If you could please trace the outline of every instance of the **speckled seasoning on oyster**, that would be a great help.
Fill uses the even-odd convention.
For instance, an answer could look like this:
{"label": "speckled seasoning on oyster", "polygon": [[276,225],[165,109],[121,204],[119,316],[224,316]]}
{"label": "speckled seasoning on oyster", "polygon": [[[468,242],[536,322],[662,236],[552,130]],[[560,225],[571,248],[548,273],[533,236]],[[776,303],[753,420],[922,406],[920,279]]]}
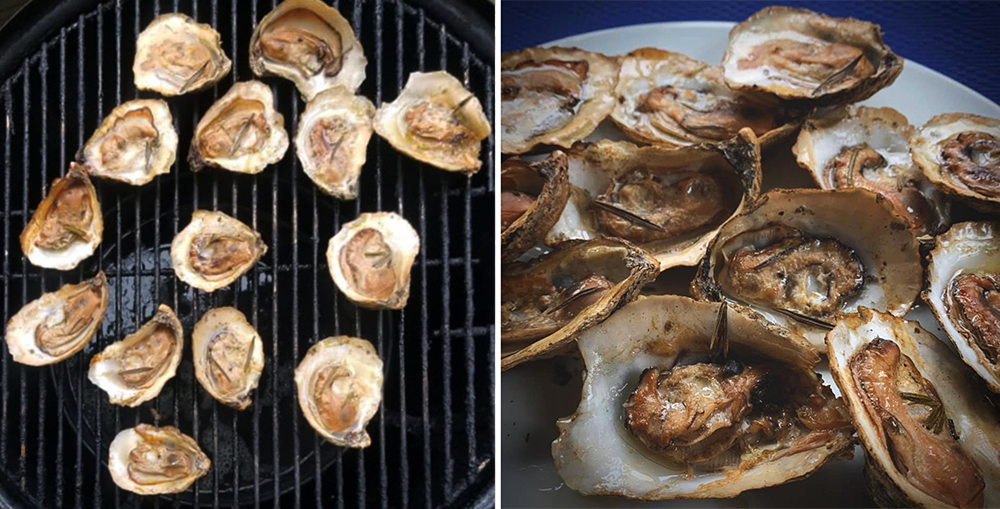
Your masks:
{"label": "speckled seasoning on oyster", "polygon": [[928,181],[910,157],[908,140],[915,132],[901,113],[889,107],[877,108],[849,105],[830,110],[805,122],[793,149],[799,165],[807,169],[821,189],[859,187],[881,194],[889,200],[897,214],[904,217],[918,236],[939,233],[949,224],[950,204],[943,194]]}
{"label": "speckled seasoning on oyster", "polygon": [[172,426],[157,427],[140,423],[138,426],[121,431],[110,444],[108,464],[112,479],[120,488],[142,495],[178,493],[187,489],[199,478],[206,474],[210,468],[211,462],[193,439]]}
{"label": "speckled seasoning on oyster", "polygon": [[869,493],[880,507],[996,507],[1000,502],[1000,433],[995,409],[982,395],[980,386],[950,349],[917,323],[859,307],[859,314],[843,315],[827,336],[830,370],[846,402],[866,454],[865,478]]}
{"label": "speckled seasoning on oyster", "polygon": [[95,277],[77,284],[65,285],[55,292],[47,293],[26,305],[11,318],[7,325],[5,338],[9,351],[15,362],[35,366],[54,364],[62,361],[83,349],[92,339],[105,316],[108,303],[108,285],[104,272],[99,272]]}
{"label": "speckled seasoning on oyster", "polygon": [[883,44],[880,26],[850,18],[834,18],[803,9],[779,6],[765,8],[733,28],[729,36],[729,44],[722,62],[724,78],[729,86],[738,90],[766,92],[805,106],[840,104],[863,100],[891,84],[902,70],[904,61]]}
{"label": "speckled seasoning on oyster", "polygon": [[105,119],[78,154],[78,158],[92,176],[116,180],[135,185],[144,185],[159,175],[168,173],[175,160],[178,142],[178,137],[173,125],[173,121],[167,102],[157,99],[136,99],[117,106]]}
{"label": "speckled seasoning on oyster", "polygon": [[171,263],[176,276],[186,283],[207,292],[212,292],[220,288],[227,286],[253,267],[268,249],[258,233],[240,221],[221,212],[198,210],[193,213],[191,223],[178,233],[171,243]]}
{"label": "speckled seasoning on oyster", "polygon": [[364,428],[379,409],[382,400],[383,364],[372,344],[364,339],[342,336],[325,338],[311,347],[295,371],[295,378],[299,405],[308,422],[323,438],[338,446],[356,448],[363,448],[370,445],[370,438]]}
{"label": "speckled seasoning on oyster", "polygon": [[409,294],[411,268],[420,248],[420,239],[413,227],[403,217],[391,212],[362,213],[357,219],[343,225],[340,231],[328,242],[327,259],[332,279],[340,290],[355,304],[369,309],[401,309],[405,307]]}
{"label": "speckled seasoning on oyster", "polygon": [[586,368],[580,404],[574,414],[557,422],[561,435],[552,443],[552,455],[558,472],[569,488],[586,495],[615,495],[643,500],[731,498],[747,490],[773,486],[808,476],[830,461],[853,457],[853,431],[846,408],[814,370],[822,358],[806,341],[717,303],[698,302],[682,296],[643,297],[619,310],[604,322],[578,335],[578,345]]}
{"label": "speckled seasoning on oyster", "polygon": [[568,159],[562,151],[556,151],[543,161],[533,163],[517,158],[511,158],[502,162],[500,180],[501,188],[501,262],[512,262],[543,239],[546,234],[559,218],[567,201],[570,189],[567,172]]}
{"label": "speckled seasoning on oyster", "polygon": [[334,87],[318,94],[307,105],[299,120],[295,141],[296,151],[304,171],[322,191],[337,198],[346,200],[355,199],[358,193],[360,172],[366,160],[367,146],[373,131],[372,125],[375,109],[372,103],[362,96],[357,96],[341,87]]}
{"label": "speckled seasoning on oyster", "polygon": [[264,17],[257,25],[250,42],[250,66],[257,76],[274,75],[288,79],[295,83],[305,100],[310,101],[322,91],[338,86],[342,87],[353,93],[365,79],[366,60],[363,49],[348,21],[334,8],[319,0],[285,0]]}
{"label": "speckled seasoning on oyster", "polygon": [[240,311],[232,307],[222,307],[210,310],[203,315],[195,325],[192,334],[193,359],[196,377],[204,389],[216,399],[230,407],[239,410],[245,409],[251,402],[250,394],[257,386],[264,364],[263,346],[260,336]]}
{"label": "speckled seasoning on oyster", "polygon": [[993,213],[1000,211],[1000,120],[971,114],[949,113],[932,117],[910,140],[910,149],[914,162],[922,168],[925,176],[942,191],[963,200],[971,206],[984,212]]}
{"label": "speckled seasoning on oyster", "polygon": [[491,134],[491,126],[485,115],[478,99],[453,76],[444,71],[427,73],[412,73],[402,91],[395,101],[383,104],[376,112],[374,127],[376,132],[398,150],[415,159],[445,170],[473,174],[483,165],[480,156],[481,142]]}
{"label": "speckled seasoning on oyster", "polygon": [[102,240],[103,230],[103,217],[94,187],[86,173],[86,168],[72,162],[66,175],[53,181],[48,194],[37,207],[31,219],[20,236],[21,249],[30,262],[36,266],[61,270],[72,270],[83,260],[92,255]]}
{"label": "speckled seasoning on oyster", "polygon": [[502,54],[501,59],[501,149],[502,153],[518,154],[527,152],[539,145],[554,145],[566,148],[589,135],[611,111],[615,102],[614,91],[618,76],[618,64],[615,58],[575,48],[550,47],[546,48],[532,48]]}
{"label": "speckled seasoning on oyster", "polygon": [[175,96],[204,89],[216,83],[229,73],[231,65],[221,46],[220,34],[209,25],[197,23],[187,15],[180,13],[162,14],[148,25],[138,37],[133,68],[135,85],[138,89],[155,91],[165,96]]}

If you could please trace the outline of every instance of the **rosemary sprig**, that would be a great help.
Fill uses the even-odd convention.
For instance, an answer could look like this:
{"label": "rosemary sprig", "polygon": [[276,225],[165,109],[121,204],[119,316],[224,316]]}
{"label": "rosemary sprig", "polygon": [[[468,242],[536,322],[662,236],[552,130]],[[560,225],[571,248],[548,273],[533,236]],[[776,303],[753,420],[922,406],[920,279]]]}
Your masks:
{"label": "rosemary sprig", "polygon": [[864,57],[864,55],[860,55],[844,67],[832,74],[811,92],[811,96],[815,97],[820,92],[847,77],[860,62]]}
{"label": "rosemary sprig", "polygon": [[724,358],[728,357],[729,346],[728,331],[728,302],[723,299],[718,315],[710,343],[710,350],[714,355],[718,355]]}
{"label": "rosemary sprig", "polygon": [[606,289],[596,286],[585,288],[574,293],[564,300],[547,309],[544,313],[551,314],[563,308],[585,296]]}
{"label": "rosemary sprig", "polygon": [[658,232],[665,233],[666,231],[663,227],[641,217],[633,213],[620,208],[614,205],[601,201],[596,200],[592,202],[594,206],[619,217],[627,221],[637,224],[641,226]]}
{"label": "rosemary sprig", "polygon": [[828,322],[804,315],[790,310],[779,308],[774,308],[774,310],[784,315],[797,321],[802,322],[815,327],[827,330],[832,330],[835,326]]}
{"label": "rosemary sprig", "polygon": [[943,406],[940,402],[924,394],[905,392],[900,392],[901,399],[917,404],[927,406],[931,408],[931,412],[925,420],[924,427],[935,434],[940,433],[943,428],[946,418]]}

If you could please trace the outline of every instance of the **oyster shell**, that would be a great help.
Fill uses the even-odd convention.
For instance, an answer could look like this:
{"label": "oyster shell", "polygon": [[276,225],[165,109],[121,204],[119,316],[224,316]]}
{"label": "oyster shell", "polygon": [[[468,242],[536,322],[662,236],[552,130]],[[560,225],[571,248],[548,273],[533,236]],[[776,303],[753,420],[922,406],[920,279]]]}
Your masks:
{"label": "oyster shell", "polygon": [[777,485],[808,476],[829,461],[853,457],[853,430],[845,407],[813,370],[821,358],[815,349],[801,339],[716,303],[697,302],[682,296],[642,297],[579,336],[578,343],[586,368],[581,400],[575,414],[557,421],[560,434],[551,447],[557,471],[570,488],[585,495],[613,495],[649,500],[733,497],[747,490]]}
{"label": "oyster shell", "polygon": [[216,83],[229,73],[231,65],[221,46],[220,34],[209,25],[197,23],[187,15],[180,13],[161,14],[141,32],[137,41],[133,70],[135,84],[138,89],[155,91],[165,96],[175,96],[204,89]]}
{"label": "oyster shell", "polygon": [[986,381],[991,391],[1000,393],[1000,360],[997,355],[1000,348],[1000,221],[957,223],[949,230],[936,238],[936,247],[931,251],[923,297],[930,306],[942,328],[956,348],[961,359]]}
{"label": "oyster shell", "polygon": [[213,309],[204,314],[194,327],[192,334],[193,359],[196,377],[206,391],[219,401],[237,410],[244,410],[251,402],[250,393],[256,388],[264,365],[264,358],[262,342],[258,333],[247,321],[243,313],[232,307],[223,307]]}
{"label": "oyster shell", "polygon": [[142,495],[177,493],[184,491],[199,478],[206,474],[212,463],[195,441],[172,426],[156,427],[145,424],[140,424],[135,427],[120,431],[110,445],[108,465],[113,480],[120,488]]}
{"label": "oyster shell", "polygon": [[637,297],[642,287],[659,273],[657,260],[632,244],[617,238],[602,238],[573,244],[527,263],[515,263],[501,267],[501,318],[500,322],[501,368],[506,370],[522,363],[559,354],[570,348],[575,337],[581,332],[603,321],[615,311]]}
{"label": "oyster shell", "polygon": [[914,162],[923,169],[925,177],[942,191],[959,198],[978,210],[989,213],[1000,213],[1000,119],[960,113],[948,113],[932,117],[910,140],[910,150]]}
{"label": "oyster shell", "polygon": [[569,188],[567,169],[568,161],[566,155],[560,151],[556,151],[543,161],[533,163],[517,158],[510,158],[501,164],[501,263],[512,262],[542,240],[559,218],[569,196]]}
{"label": "oyster shell", "polygon": [[546,236],[545,243],[553,246],[571,240],[582,240],[601,237],[620,237],[635,243],[656,257],[661,271],[676,266],[696,265],[719,226],[757,198],[761,187],[760,148],[751,130],[745,127],[734,139],[718,144],[704,144],[674,149],[653,146],[639,147],[627,142],[602,141],[595,143],[582,143],[569,150],[570,197],[559,219]]}
{"label": "oyster shell", "polygon": [[372,344],[366,340],[345,336],[337,336],[324,339],[311,347],[295,371],[295,378],[299,405],[308,422],[325,439],[338,446],[360,448],[370,446],[370,438],[364,428],[379,409],[382,400],[383,364]]}
{"label": "oyster shell", "polygon": [[323,91],[339,85],[353,93],[364,80],[367,61],[362,47],[349,23],[337,10],[318,0],[285,0],[264,17],[256,27],[250,43],[250,66],[257,76],[275,75],[288,79],[295,84],[307,102]]}
{"label": "oyster shell", "polygon": [[701,300],[727,300],[736,308],[748,307],[762,319],[805,338],[822,352],[825,348],[824,336],[840,314],[854,312],[860,306],[884,309],[898,316],[905,315],[916,298],[923,281],[917,241],[904,219],[894,213],[888,200],[863,188],[833,190],[773,190],[763,195],[757,202],[722,226],[699,265],[691,287],[691,295]]}
{"label": "oyster shell", "polygon": [[117,106],[105,119],[78,154],[78,158],[92,176],[116,180],[135,185],[144,185],[159,175],[169,173],[177,152],[178,138],[169,108],[165,101],[157,99],[136,99]]}
{"label": "oyster shell", "polygon": [[478,99],[453,76],[443,70],[429,73],[411,73],[402,91],[395,101],[383,104],[376,112],[374,128],[377,133],[392,144],[394,148],[415,159],[445,170],[474,174],[479,170],[482,164],[480,157],[481,142],[491,134],[491,126]]}
{"label": "oyster shell", "polygon": [[221,212],[198,210],[193,213],[191,223],[178,233],[171,243],[171,263],[176,276],[186,283],[207,292],[212,292],[220,288],[227,286],[253,267],[268,250],[259,234],[242,222]]}
{"label": "oyster shell", "polygon": [[539,145],[554,145],[567,148],[591,134],[600,123],[611,112],[615,102],[614,90],[618,79],[619,66],[615,58],[575,48],[550,47],[546,48],[528,48],[520,51],[503,53],[501,57],[501,123],[503,131],[501,138],[501,151],[505,154],[518,154],[527,152]]}
{"label": "oyster shell", "polygon": [[224,168],[235,172],[253,174],[261,172],[265,167],[282,159],[290,143],[284,128],[284,118],[274,107],[273,96],[269,87],[257,80],[235,83],[230,90],[213,104],[198,123],[191,145],[188,161],[193,171],[197,171],[206,165]]}
{"label": "oyster shell", "polygon": [[87,175],[85,168],[72,162],[68,171],[64,177],[55,179],[50,187],[48,194],[38,206],[20,237],[22,251],[31,263],[40,267],[62,270],[72,270],[83,260],[92,255],[102,240],[103,230],[103,218],[95,189]]}
{"label": "oyster shell", "polygon": [[880,507],[996,507],[1000,502],[1000,430],[994,408],[980,393],[979,386],[949,348],[917,323],[860,307],[858,314],[842,316],[828,336],[830,370],[843,395],[866,453],[865,475],[869,492]]}
{"label": "oyster shell", "polygon": [[327,259],[332,279],[340,290],[355,304],[370,309],[401,309],[405,307],[409,294],[411,268],[420,248],[420,239],[413,227],[403,217],[391,212],[362,213],[357,219],[343,225],[340,231],[328,242]]}
{"label": "oyster shell", "polygon": [[713,66],[678,53],[652,48],[639,48],[621,58],[621,67],[615,92],[618,99],[610,117],[630,138],[638,142],[674,146],[685,146],[697,143],[727,140],[735,136],[742,127],[750,127],[762,145],[766,146],[793,133],[802,122],[793,118],[795,112],[787,111],[777,100],[744,94],[731,90],[723,80],[721,67]]}
{"label": "oyster shell", "polygon": [[771,6],[759,11],[732,29],[728,47],[722,61],[724,79],[730,87],[739,90],[766,92],[805,106],[833,105],[861,101],[891,84],[902,70],[903,60],[883,44],[880,26],[849,18],[833,18],[804,9]]}
{"label": "oyster shell", "polygon": [[913,163],[907,144],[909,137],[915,132],[903,115],[890,107],[877,108],[849,105],[828,111],[805,122],[793,149],[799,165],[807,169],[821,189],[859,187],[881,194],[889,200],[897,214],[905,218],[918,236],[937,233],[943,230],[949,222],[950,204]]}
{"label": "oyster shell", "polygon": [[7,324],[5,339],[14,361],[23,364],[35,366],[47,365],[60,362],[80,351],[90,342],[104,318],[108,303],[108,293],[107,279],[102,271],[93,278],[77,284],[65,285],[55,292],[47,293],[24,306]]}
{"label": "oyster shell", "polygon": [[361,96],[356,96],[341,87],[334,87],[315,96],[307,105],[300,118],[295,139],[296,151],[304,171],[323,192],[340,199],[351,200],[357,198],[360,172],[366,160],[367,146],[373,130],[372,122],[376,110],[369,100]]}
{"label": "oyster shell", "polygon": [[135,407],[157,396],[166,382],[173,377],[180,362],[183,349],[183,329],[174,312],[167,305],[160,305],[155,315],[138,330],[124,339],[109,346],[92,358],[88,375],[89,380],[107,393],[112,404]]}

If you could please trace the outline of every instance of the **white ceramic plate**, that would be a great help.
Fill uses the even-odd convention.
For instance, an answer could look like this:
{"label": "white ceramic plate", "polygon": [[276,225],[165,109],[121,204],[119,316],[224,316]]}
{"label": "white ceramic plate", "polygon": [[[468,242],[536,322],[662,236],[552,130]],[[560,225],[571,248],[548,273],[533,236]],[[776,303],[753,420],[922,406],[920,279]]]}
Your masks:
{"label": "white ceramic plate", "polygon": [[[827,464],[808,479],[781,486],[748,492],[730,500],[672,501],[645,503],[610,497],[582,497],[566,487],[555,470],[551,456],[551,443],[558,435],[555,421],[574,412],[579,400],[582,376],[580,363],[571,360],[555,359],[524,364],[501,375],[501,498],[503,507],[728,507],[875,507],[865,490],[862,474],[863,452],[858,447],[854,460]],[[621,55],[641,47],[651,46],[678,52],[706,62],[721,63],[733,22],[678,22],[640,25],[593,32],[554,41],[546,45],[573,46],[610,55]],[[966,112],[1000,118],[1000,107],[976,92],[954,80],[907,59],[903,71],[895,83],[862,103],[873,106],[890,106],[903,113],[913,126],[920,126],[934,115],[947,112]],[[763,160],[764,188],[785,187],[815,187],[806,171],[797,166],[790,150],[792,139],[765,152]],[[675,268],[665,272],[658,281],[657,293],[687,294],[687,287],[695,272],[689,268]],[[931,312],[921,303],[907,316],[945,340]],[[606,120],[589,140],[608,138],[623,139],[619,131]],[[821,371],[827,383],[832,384],[825,363]],[[906,58],[920,55],[901,55]]]}

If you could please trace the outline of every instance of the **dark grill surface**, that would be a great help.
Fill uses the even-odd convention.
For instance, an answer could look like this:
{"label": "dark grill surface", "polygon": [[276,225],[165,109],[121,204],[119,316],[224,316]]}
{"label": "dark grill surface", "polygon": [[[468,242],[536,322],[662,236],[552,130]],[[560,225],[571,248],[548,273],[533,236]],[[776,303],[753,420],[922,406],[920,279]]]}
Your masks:
{"label": "dark grill surface", "polygon": [[[34,368],[14,364],[3,342],[0,383],[0,501],[31,507],[279,506],[284,507],[464,507],[491,504],[493,480],[493,137],[483,147],[484,168],[472,178],[440,171],[404,157],[373,135],[357,201],[342,203],[320,193],[301,170],[292,145],[281,162],[254,176],[209,169],[193,174],[185,162],[193,130],[203,112],[236,81],[252,79],[246,52],[255,23],[274,7],[276,1],[121,0],[97,4],[47,38],[0,87],[4,197],[0,218],[3,230],[3,321],[42,294],[106,271],[111,286],[110,305],[101,330],[84,351],[57,366]],[[18,237],[54,178],[64,174],[76,152],[116,104],[137,97],[158,97],[133,88],[131,67],[137,34],[159,13],[180,11],[219,30],[234,71],[212,90],[168,100],[181,141],[172,172],[141,188],[95,179],[105,221],[104,239],[97,253],[72,271],[62,272],[35,268],[22,256]],[[108,404],[107,396],[85,378],[91,356],[144,324],[160,302],[171,306],[182,320],[187,342],[194,323],[211,307],[234,306],[244,312],[264,339],[266,362],[260,384],[248,409],[240,413],[216,402],[196,383],[189,347],[176,375],[157,398],[133,410]],[[389,1],[333,2],[352,23],[368,58],[367,77],[359,92],[378,103],[394,100],[411,71],[447,69],[479,97],[492,122],[492,55],[480,55],[421,7]],[[342,449],[320,439],[301,415],[294,391],[293,370],[313,342],[340,333],[372,340],[385,364],[384,404],[368,426],[373,445],[363,451]],[[325,259],[326,244],[342,225],[363,211],[401,212],[421,234],[421,251],[413,270],[409,304],[404,311],[360,311],[335,289]],[[140,423],[173,425],[196,440],[213,462],[211,471],[186,493],[143,498],[115,487],[107,470],[108,445],[118,431]],[[259,230],[270,249],[254,270],[226,288],[209,295],[177,280],[170,267],[169,243],[197,209],[221,210]],[[292,83],[267,77],[291,138],[304,105]]]}

